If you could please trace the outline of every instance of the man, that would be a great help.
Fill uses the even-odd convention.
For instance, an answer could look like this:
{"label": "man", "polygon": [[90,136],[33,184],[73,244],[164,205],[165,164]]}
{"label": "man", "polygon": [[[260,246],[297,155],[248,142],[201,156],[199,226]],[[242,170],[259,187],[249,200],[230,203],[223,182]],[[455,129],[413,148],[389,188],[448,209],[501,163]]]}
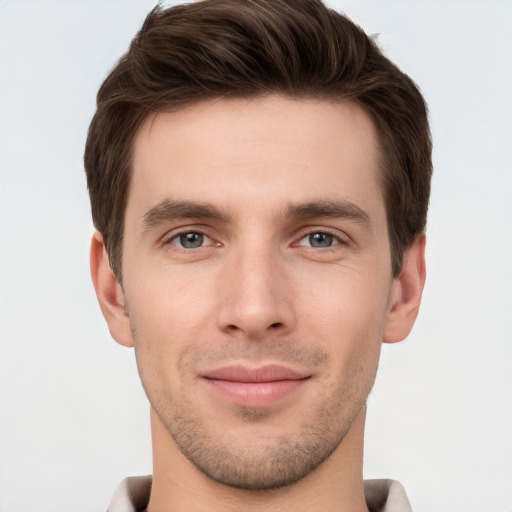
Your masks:
{"label": "man", "polygon": [[98,299],[113,338],[122,345],[134,347],[141,380],[150,402],[154,465],[152,477],[125,479],[108,509],[163,511],[265,510],[322,511],[410,510],[400,484],[389,481],[362,481],[362,462],[366,401],[375,377],[382,342],[399,342],[408,335],[416,318],[425,279],[424,236],[431,175],[431,148],[425,103],[413,82],[382,55],[374,43],[351,21],[314,0],[207,0],[193,4],[152,11],[128,51],[102,85],[86,145],[85,164],[96,231],[91,244],[92,276]]}

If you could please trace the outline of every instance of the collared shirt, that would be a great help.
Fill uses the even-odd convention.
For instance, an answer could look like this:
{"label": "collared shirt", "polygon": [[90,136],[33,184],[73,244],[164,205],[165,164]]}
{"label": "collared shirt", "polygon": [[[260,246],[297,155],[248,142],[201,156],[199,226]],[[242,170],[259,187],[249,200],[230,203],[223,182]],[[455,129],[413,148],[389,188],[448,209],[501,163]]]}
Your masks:
{"label": "collared shirt", "polygon": [[[370,512],[412,512],[408,499],[402,486],[399,482],[387,479],[376,479],[374,480],[365,480],[364,485],[365,498]],[[118,487],[106,512],[142,512],[146,510],[149,500],[152,481],[152,476],[141,476],[139,477],[129,477],[123,480]]]}

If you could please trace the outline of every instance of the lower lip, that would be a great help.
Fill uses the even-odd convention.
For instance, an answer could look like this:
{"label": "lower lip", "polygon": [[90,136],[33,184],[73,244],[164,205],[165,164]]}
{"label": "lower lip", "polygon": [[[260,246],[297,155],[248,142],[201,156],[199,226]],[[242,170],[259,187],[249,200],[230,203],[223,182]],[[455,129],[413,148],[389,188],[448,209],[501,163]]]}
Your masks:
{"label": "lower lip", "polygon": [[205,379],[209,386],[217,393],[230,401],[236,405],[248,407],[262,407],[271,405],[291,395],[301,388],[308,379],[286,380],[254,383],[252,382],[243,382],[212,379]]}

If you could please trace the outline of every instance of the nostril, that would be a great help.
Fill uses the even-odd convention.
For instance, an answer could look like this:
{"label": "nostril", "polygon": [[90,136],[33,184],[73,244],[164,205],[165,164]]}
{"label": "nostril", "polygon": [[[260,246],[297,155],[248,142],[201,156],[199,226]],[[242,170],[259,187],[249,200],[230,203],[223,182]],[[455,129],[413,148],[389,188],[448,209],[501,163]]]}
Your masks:
{"label": "nostril", "polygon": [[270,328],[275,328],[273,329],[280,327],[281,327],[282,324],[279,322],[275,323],[274,323],[270,325]]}

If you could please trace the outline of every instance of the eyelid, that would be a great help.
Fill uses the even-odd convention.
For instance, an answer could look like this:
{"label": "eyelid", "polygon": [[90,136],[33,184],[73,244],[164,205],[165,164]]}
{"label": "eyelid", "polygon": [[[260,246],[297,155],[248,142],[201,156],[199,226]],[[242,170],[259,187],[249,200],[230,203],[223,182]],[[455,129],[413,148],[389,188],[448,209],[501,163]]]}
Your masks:
{"label": "eyelid", "polygon": [[[176,245],[179,249],[190,250],[195,250],[213,245],[214,245],[213,240],[207,235],[198,231],[188,230],[183,232],[175,234],[169,239],[167,243],[172,245]],[[180,241],[180,244],[174,242],[181,240],[180,239],[183,235],[192,234],[202,235],[203,239],[203,244],[196,248],[189,248],[185,247],[184,248]]]}
{"label": "eyelid", "polygon": [[[343,241],[334,235],[327,233],[320,232],[316,232],[308,235],[306,235],[299,240],[298,245],[302,247],[305,247],[317,250],[321,250],[323,251],[335,248],[336,247],[341,245],[345,245]],[[307,243],[300,243],[304,240],[309,239],[310,235],[320,233],[332,236],[333,240],[332,244],[326,247],[316,247],[310,244],[311,243],[305,244]]]}
{"label": "eyelid", "polygon": [[[298,240],[292,245],[298,245],[304,247],[310,247],[316,249],[324,250],[341,245],[348,245],[351,239],[346,233],[340,231],[340,230],[322,226],[315,227],[315,226],[308,227],[300,230],[295,239]],[[332,246],[325,248],[316,248],[306,245],[300,244],[301,241],[310,236],[317,233],[321,233],[329,235],[333,237],[337,241]]]}
{"label": "eyelid", "polygon": [[180,250],[190,251],[193,249],[186,248],[173,242],[177,240],[181,236],[191,233],[201,234],[202,236],[209,241],[195,250],[213,246],[220,246],[221,244],[215,240],[215,239],[212,235],[207,233],[208,229],[204,226],[196,225],[191,225],[189,226],[181,226],[166,232],[160,239],[159,243],[163,246],[171,245]]}

